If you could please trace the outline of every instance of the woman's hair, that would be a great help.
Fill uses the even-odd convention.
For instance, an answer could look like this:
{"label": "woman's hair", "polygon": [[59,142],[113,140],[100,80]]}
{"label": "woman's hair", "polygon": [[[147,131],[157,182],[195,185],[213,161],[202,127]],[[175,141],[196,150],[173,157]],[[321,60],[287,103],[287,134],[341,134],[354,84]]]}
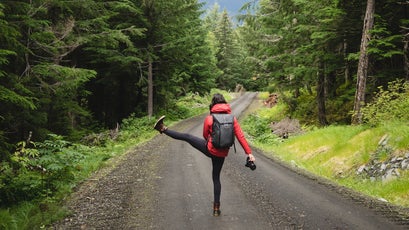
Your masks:
{"label": "woman's hair", "polygon": [[215,93],[213,97],[210,105],[209,107],[210,111],[214,105],[219,104],[225,104],[227,103],[223,95],[218,93]]}

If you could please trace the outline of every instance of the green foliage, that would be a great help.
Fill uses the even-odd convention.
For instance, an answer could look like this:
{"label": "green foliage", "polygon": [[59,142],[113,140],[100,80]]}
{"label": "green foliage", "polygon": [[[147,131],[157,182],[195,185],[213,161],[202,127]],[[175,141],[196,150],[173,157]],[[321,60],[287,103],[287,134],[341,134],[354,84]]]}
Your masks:
{"label": "green foliage", "polygon": [[373,126],[377,126],[384,123],[386,121],[400,121],[404,122],[409,120],[409,84],[401,80],[397,80],[389,83],[386,90],[382,87],[378,87],[379,91],[375,96],[372,101],[362,108],[363,120],[366,123]]}
{"label": "green foliage", "polygon": [[32,74],[35,75],[38,80],[38,84],[41,85],[42,91],[38,95],[42,97],[41,104],[41,109],[48,110],[47,119],[47,125],[49,130],[56,133],[67,135],[69,135],[82,124],[87,124],[87,121],[90,117],[90,113],[85,107],[85,103],[78,102],[78,98],[85,98],[89,93],[84,87],[85,83],[96,76],[96,72],[91,70],[77,68],[73,68],[52,64],[40,64],[32,67]]}
{"label": "green foliage", "polygon": [[45,198],[51,196],[62,187],[73,182],[76,169],[79,163],[85,156],[77,151],[74,146],[70,147],[72,143],[63,140],[61,136],[54,135],[50,135],[50,139],[40,143],[30,143],[34,147],[29,148],[25,142],[20,142],[16,151],[12,157],[10,164],[3,162],[1,170],[5,172],[1,178],[1,187],[0,191],[1,197],[0,204],[1,206],[13,203],[16,204],[22,201],[28,201],[40,198]]}
{"label": "green foliage", "polygon": [[280,142],[281,138],[278,137],[272,133],[271,124],[273,122],[277,122],[285,118],[287,108],[284,103],[279,103],[271,108],[265,108],[261,109],[254,113],[249,115],[243,120],[241,124],[243,128],[253,141],[259,145],[263,146],[266,145],[271,145]]}
{"label": "green foliage", "polygon": [[32,100],[26,97],[22,96],[15,92],[4,87],[0,85],[0,101],[3,103],[11,104],[20,107],[31,110],[33,110],[37,108],[35,104],[32,101]]}
{"label": "green foliage", "polygon": [[[97,72],[87,69],[75,68],[73,63],[67,57],[77,48],[84,43],[85,33],[74,33],[75,25],[81,24],[80,14],[76,14],[76,21],[73,16],[73,11],[79,5],[60,1],[51,1],[46,4],[41,1],[30,3],[15,1],[4,2],[0,19],[1,32],[0,37],[1,44],[0,65],[0,100],[2,104],[0,111],[0,127],[7,132],[7,143],[13,144],[32,131],[36,140],[43,140],[51,130],[56,133],[68,135],[74,130],[86,124],[86,120],[90,117],[85,98],[89,94],[84,88],[85,83],[95,76]],[[10,158],[10,149],[2,152],[2,159]],[[83,1],[84,4],[91,1]]]}
{"label": "green foliage", "polygon": [[311,94],[310,94],[303,92],[299,97],[295,98],[291,97],[292,98],[287,98],[287,102],[292,105],[291,106],[291,110],[289,111],[292,116],[300,120],[302,123],[307,124],[314,125],[318,125],[317,114],[318,113],[316,103],[316,97],[315,93]]}
{"label": "green foliage", "polygon": [[259,137],[257,136],[263,135],[270,132],[271,134],[271,129],[269,128],[270,122],[268,119],[260,117],[255,114],[250,114],[242,123],[243,129],[245,129],[248,134],[254,137]]}
{"label": "green foliage", "polygon": [[388,23],[384,19],[378,15],[375,20],[376,22],[373,29],[370,31],[372,38],[369,42],[368,53],[378,60],[383,60],[392,58],[392,56],[397,55],[403,55],[403,51],[399,45],[405,37],[401,34],[394,34],[390,31]]}
{"label": "green foliage", "polygon": [[[121,144],[112,145],[106,144],[106,146],[97,148],[72,143],[63,139],[63,137],[56,135],[50,135],[48,139],[42,142],[28,143],[20,142],[11,162],[2,162],[0,165],[1,176],[0,174],[0,208],[1,206],[0,217],[1,222],[6,229],[22,229],[39,228],[44,225],[49,223],[57,218],[60,218],[64,211],[59,203],[61,199],[71,192],[73,187],[79,182],[88,177],[91,173],[100,168],[104,161],[118,154],[122,154],[126,152]],[[144,124],[144,131],[153,126]],[[126,146],[134,145],[133,139],[127,139],[131,142]],[[148,138],[145,132],[141,132],[141,136]]]}
{"label": "green foliage", "polygon": [[62,218],[66,214],[66,210],[61,209],[61,208],[57,203],[45,202],[39,204],[37,203],[24,202],[21,205],[12,207],[10,209],[6,209],[0,210],[0,229],[15,230],[43,229],[48,224]]}
{"label": "green foliage", "polygon": [[[368,54],[372,54],[376,57],[381,60],[388,58],[390,58],[395,55],[403,55],[403,51],[399,50],[397,46],[394,43],[400,42],[403,38],[403,36],[401,35],[395,35],[393,36],[384,37],[372,40],[369,44],[372,46],[368,49]],[[377,32],[382,33],[382,31],[376,31]],[[371,33],[375,33],[375,31],[371,31],[373,32]]]}
{"label": "green foliage", "polygon": [[147,117],[143,117],[139,118],[134,116],[135,115],[132,115],[127,118],[122,120],[121,129],[120,135],[119,136],[118,141],[122,142],[131,139],[138,142],[142,142],[152,137],[152,136],[157,133],[152,129],[153,125],[152,123],[154,119],[150,119]]}

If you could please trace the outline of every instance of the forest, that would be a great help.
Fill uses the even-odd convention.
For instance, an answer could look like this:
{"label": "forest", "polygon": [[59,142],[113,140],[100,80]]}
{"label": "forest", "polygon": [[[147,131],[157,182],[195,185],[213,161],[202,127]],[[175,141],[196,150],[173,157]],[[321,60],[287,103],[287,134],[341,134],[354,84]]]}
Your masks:
{"label": "forest", "polygon": [[[250,1],[242,7],[241,14],[234,20],[217,6],[204,10],[198,0],[81,0],[77,1],[51,0],[22,1],[4,0],[0,4],[0,172],[8,172],[0,177],[0,206],[6,206],[25,199],[34,199],[23,192],[17,196],[10,195],[14,190],[5,187],[23,170],[40,170],[27,162],[39,156],[38,152],[22,152],[26,145],[41,142],[53,135],[75,143],[79,142],[87,135],[117,128],[129,117],[151,117],[164,112],[176,118],[185,118],[187,111],[175,111],[176,99],[188,95],[208,95],[214,88],[233,92],[240,85],[248,91],[263,91],[280,94],[279,99],[288,105],[288,116],[299,119],[302,123],[320,127],[335,124],[360,124],[369,120],[359,116],[361,107],[372,100],[382,88],[396,82],[399,92],[409,80],[409,2],[405,0],[271,0]],[[398,116],[407,119],[409,113],[403,111]],[[60,139],[55,145],[65,143]]]}

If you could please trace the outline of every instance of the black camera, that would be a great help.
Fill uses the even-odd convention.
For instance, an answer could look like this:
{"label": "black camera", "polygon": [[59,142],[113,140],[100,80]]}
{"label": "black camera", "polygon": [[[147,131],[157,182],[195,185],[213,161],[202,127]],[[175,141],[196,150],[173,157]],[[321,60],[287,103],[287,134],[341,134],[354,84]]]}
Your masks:
{"label": "black camera", "polygon": [[251,170],[255,170],[256,168],[256,166],[252,160],[251,162],[249,157],[247,157],[245,166],[250,168]]}

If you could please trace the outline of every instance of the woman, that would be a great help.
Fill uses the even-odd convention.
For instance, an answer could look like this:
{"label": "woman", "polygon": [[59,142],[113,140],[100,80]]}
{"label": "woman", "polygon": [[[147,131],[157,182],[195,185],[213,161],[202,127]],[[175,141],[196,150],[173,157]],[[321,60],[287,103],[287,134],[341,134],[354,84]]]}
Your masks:
{"label": "woman", "polygon": [[[224,113],[231,114],[231,109],[229,105],[221,94],[214,94],[210,107],[210,114],[204,119],[203,134],[204,139],[185,133],[181,133],[168,129],[163,123],[165,116],[161,116],[153,128],[175,139],[186,141],[195,148],[211,159],[213,168],[212,172],[212,176],[214,188],[213,216],[219,216],[221,212],[220,209],[220,197],[221,191],[220,174],[225,158],[228,154],[230,148],[217,148],[213,146],[211,138],[213,120],[212,113]],[[234,118],[234,133],[244,150],[248,156],[250,161],[254,162],[255,159],[241,129],[241,128],[236,118]]]}

